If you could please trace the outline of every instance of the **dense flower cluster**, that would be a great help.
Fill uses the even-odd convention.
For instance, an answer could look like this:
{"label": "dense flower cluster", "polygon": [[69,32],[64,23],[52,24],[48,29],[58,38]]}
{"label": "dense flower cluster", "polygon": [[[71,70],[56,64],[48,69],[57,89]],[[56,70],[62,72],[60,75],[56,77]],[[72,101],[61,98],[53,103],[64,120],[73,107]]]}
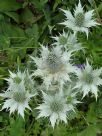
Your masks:
{"label": "dense flower cluster", "polygon": [[[47,46],[41,45],[41,48],[39,57],[35,56],[30,56],[30,58],[35,65],[36,65],[36,69],[31,70],[32,74],[29,73],[27,68],[24,72],[19,70],[15,73],[9,71],[10,77],[5,79],[8,83],[8,87],[6,91],[3,92],[5,93],[0,93],[0,96],[4,98],[4,102],[1,110],[6,109],[10,111],[10,114],[15,112],[16,110],[24,119],[24,112],[26,108],[30,110],[31,110],[29,103],[29,102],[33,96],[34,97],[39,94],[38,91],[39,90],[42,92],[40,98],[40,104],[36,106],[35,110],[38,110],[39,114],[37,118],[37,119],[43,117],[48,117],[50,121],[53,128],[54,128],[55,124],[57,124],[61,121],[67,123],[67,120],[70,119],[70,113],[76,113],[77,104],[82,103],[79,101],[91,92],[95,97],[97,101],[98,93],[99,91],[98,86],[102,85],[102,80],[100,77],[102,70],[102,68],[98,69],[94,69],[93,70],[92,65],[91,66],[86,58],[86,65],[85,63],[83,67],[78,67],[75,63],[73,58],[74,54],[75,53],[80,50],[84,51],[84,47],[82,47],[82,43],[78,42],[77,36],[76,34],[78,31],[85,32],[88,38],[88,28],[98,25],[98,23],[93,19],[92,18],[94,10],[89,11],[85,13],[82,6],[81,5],[80,0],[78,5],[74,11],[74,15],[72,15],[70,11],[66,10],[61,10],[65,13],[66,19],[62,24],[67,27],[73,30],[73,33],[69,32],[65,32],[64,29],[62,35],[60,32],[59,36],[53,36],[54,42],[51,48]],[[41,85],[37,91],[37,89],[34,77],[40,77],[43,81]],[[78,97],[78,96],[81,92],[82,96],[82,98]],[[73,76],[74,74],[74,82],[72,76]]]}

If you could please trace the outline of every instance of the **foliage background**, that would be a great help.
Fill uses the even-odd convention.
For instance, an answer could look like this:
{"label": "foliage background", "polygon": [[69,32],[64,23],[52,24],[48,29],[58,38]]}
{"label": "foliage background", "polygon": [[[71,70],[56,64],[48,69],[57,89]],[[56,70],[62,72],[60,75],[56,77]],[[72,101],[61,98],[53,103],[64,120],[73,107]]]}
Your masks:
{"label": "foliage background", "polygon": [[[4,90],[7,86],[6,82],[2,79],[8,76],[8,69],[13,70],[11,71],[16,71],[18,66],[22,69],[26,67],[32,67],[29,64],[29,54],[36,54],[39,48],[39,42],[49,46],[53,41],[51,38],[52,35],[56,35],[63,30],[63,27],[58,25],[58,23],[63,21],[64,17],[62,13],[59,8],[68,9],[72,10],[78,2],[78,0],[20,0],[0,0],[0,87],[0,91]],[[72,115],[72,119],[66,126],[62,123],[53,130],[50,125],[47,119],[42,119],[36,120],[36,116],[37,114],[34,109],[34,104],[32,100],[31,104],[33,107],[33,113],[26,111],[25,120],[21,118],[17,118],[16,116],[11,116],[5,111],[0,111],[0,136],[59,136],[102,136],[102,88],[100,88],[99,97],[97,103],[93,97],[87,97],[83,99],[83,103],[78,106],[78,111],[76,116]],[[76,53],[75,60],[76,64],[80,64],[84,63],[86,55],[87,57],[95,68],[102,67],[102,27],[98,27],[90,30],[89,38],[88,41],[83,33],[78,36],[79,41],[82,42],[84,47],[86,47],[86,51],[84,54],[81,52]],[[95,15],[99,23],[102,23],[102,0],[80,0],[84,6],[85,10],[95,9]],[[1,98],[0,102],[1,103]],[[1,104],[0,106],[1,109]]]}

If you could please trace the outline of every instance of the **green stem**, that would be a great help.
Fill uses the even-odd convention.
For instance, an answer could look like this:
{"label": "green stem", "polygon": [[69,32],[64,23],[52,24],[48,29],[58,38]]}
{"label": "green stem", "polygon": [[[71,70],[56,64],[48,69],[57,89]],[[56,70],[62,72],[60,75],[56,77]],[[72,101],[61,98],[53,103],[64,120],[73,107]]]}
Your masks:
{"label": "green stem", "polygon": [[82,115],[83,118],[88,126],[90,125],[87,121],[85,117]]}
{"label": "green stem", "polygon": [[27,131],[25,136],[29,136],[30,131],[32,128],[34,121],[34,117],[28,129],[28,131]]}
{"label": "green stem", "polygon": [[97,16],[99,20],[99,23],[102,24],[101,18],[98,12],[97,7],[95,0],[93,0],[95,4],[95,9]]}

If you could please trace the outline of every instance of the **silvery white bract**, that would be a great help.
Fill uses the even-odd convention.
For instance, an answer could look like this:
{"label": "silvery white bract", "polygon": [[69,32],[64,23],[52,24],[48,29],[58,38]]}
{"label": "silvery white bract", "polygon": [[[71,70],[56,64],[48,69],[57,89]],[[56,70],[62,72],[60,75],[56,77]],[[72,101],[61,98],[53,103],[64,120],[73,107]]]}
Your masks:
{"label": "silvery white bract", "polygon": [[28,70],[25,71],[24,85],[27,91],[33,94],[37,94],[36,86],[35,82],[32,77],[34,76],[28,72]]}
{"label": "silvery white bract", "polygon": [[74,68],[70,62],[71,52],[63,51],[62,50],[60,46],[53,47],[51,51],[46,47],[42,46],[41,52],[41,56],[40,58],[36,57],[32,57],[31,55],[32,60],[33,59],[37,66],[37,70],[35,72],[34,70],[34,75],[37,76],[41,76],[43,80],[43,82],[46,86],[47,89],[52,83],[52,82],[54,83],[58,82],[59,85],[62,89],[63,84],[67,81],[70,81],[69,73],[72,72],[74,72],[75,69]]}
{"label": "silvery white bract", "polygon": [[8,72],[10,73],[9,78],[5,78],[6,81],[8,81],[9,86],[7,90],[11,90],[15,88],[17,88],[18,85],[23,83],[26,75],[24,70],[24,72],[22,72],[18,69],[17,73],[14,73],[10,71]]}
{"label": "silvery white bract", "polygon": [[10,71],[9,70],[10,75],[9,76],[11,77],[4,79],[7,81],[8,81],[9,86],[8,87],[7,91],[13,90],[18,87],[19,87],[20,84],[24,84],[25,87],[27,91],[28,91],[35,94],[36,93],[35,84],[34,80],[33,79],[31,73],[30,75],[27,69],[23,72],[22,72],[18,69],[19,70],[15,73],[14,73]]}
{"label": "silvery white bract", "polygon": [[52,45],[56,44],[54,45],[60,45],[65,47],[66,49],[67,50],[72,52],[83,49],[81,46],[81,42],[80,44],[77,40],[77,38],[74,34],[63,31],[63,33],[61,34],[58,35],[60,36],[52,37],[56,42]]}
{"label": "silvery white bract", "polygon": [[28,104],[28,103],[30,100],[30,98],[34,96],[35,95],[33,95],[26,91],[24,85],[22,84],[21,83],[18,87],[13,90],[9,91],[5,91],[4,93],[0,93],[1,98],[2,97],[4,97],[5,100],[3,105],[2,110],[5,109],[9,110],[10,112],[10,114],[15,112],[16,110],[20,116],[21,115],[24,119],[24,114],[25,108],[28,108],[30,111],[31,109]]}
{"label": "silvery white bract", "polygon": [[73,33],[77,33],[78,31],[81,32],[85,32],[88,38],[88,29],[93,26],[100,25],[93,19],[92,18],[94,14],[94,10],[91,10],[85,13],[84,12],[82,5],[81,6],[80,0],[77,7],[76,5],[76,9],[74,11],[74,17],[72,14],[69,10],[65,10],[61,9],[64,13],[66,17],[66,19],[63,23],[59,23],[62,24],[71,29],[75,32]]}
{"label": "silvery white bract", "polygon": [[75,110],[73,108],[73,107],[66,103],[66,99],[65,98],[61,92],[56,93],[58,94],[53,95],[49,95],[43,92],[43,96],[44,102],[37,107],[36,109],[41,110],[38,112],[40,112],[38,116],[38,118],[43,117],[49,117],[50,119],[51,124],[53,128],[54,128],[54,127],[57,121],[58,124],[59,122],[60,121],[65,121],[63,122],[67,123],[67,116],[68,112]]}
{"label": "silvery white bract", "polygon": [[59,36],[51,37],[57,42],[55,42],[52,44],[58,45],[62,45],[63,46],[67,44],[68,40],[69,33],[66,33],[63,29],[63,33],[61,35],[59,32]]}
{"label": "silvery white bract", "polygon": [[76,74],[78,78],[78,82],[77,82],[75,87],[73,88],[79,88],[81,89],[83,93],[83,97],[84,97],[90,92],[94,94],[96,98],[97,101],[98,91],[99,91],[98,88],[99,85],[102,85],[102,79],[100,77],[102,70],[102,68],[93,70],[93,69],[91,65],[90,66],[87,60],[86,63],[86,64],[84,69],[78,69],[76,72]]}
{"label": "silvery white bract", "polygon": [[77,97],[78,91],[75,91],[72,87],[71,85],[66,85],[68,86],[63,89],[63,93],[65,97],[66,99],[67,97],[67,103],[72,107],[73,107],[74,110],[75,105],[79,104],[77,103],[81,103],[81,102],[77,100]]}

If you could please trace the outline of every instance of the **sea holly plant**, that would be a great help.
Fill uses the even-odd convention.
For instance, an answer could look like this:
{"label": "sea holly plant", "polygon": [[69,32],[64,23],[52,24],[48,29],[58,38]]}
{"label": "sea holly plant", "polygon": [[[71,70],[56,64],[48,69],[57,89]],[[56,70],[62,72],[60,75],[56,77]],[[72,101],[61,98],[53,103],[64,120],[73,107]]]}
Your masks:
{"label": "sea holly plant", "polygon": [[23,81],[24,83],[25,75],[26,75],[25,72],[21,72],[18,68],[18,71],[15,73],[14,73],[9,70],[9,74],[10,74],[9,78],[5,78],[5,79],[8,83],[9,86],[8,87],[7,91],[12,90],[12,89],[17,87],[18,85],[22,84]]}
{"label": "sea holly plant", "polygon": [[102,85],[102,79],[100,77],[102,70],[102,68],[98,69],[96,69],[94,70],[91,65],[90,65],[88,61],[86,61],[86,64],[83,69],[78,69],[76,72],[76,74],[78,78],[78,80],[74,88],[81,88],[81,90],[83,93],[83,97],[84,97],[90,92],[94,94],[96,98],[97,101],[98,91],[99,93],[98,86]]}
{"label": "sea holly plant", "polygon": [[58,83],[60,88],[62,88],[64,83],[67,81],[71,81],[70,78],[69,73],[73,72],[75,71],[75,67],[71,64],[70,60],[72,55],[70,51],[63,51],[60,46],[56,46],[54,47],[50,50],[46,47],[42,45],[41,50],[41,56],[40,58],[36,57],[32,57],[31,55],[32,60],[33,59],[37,66],[37,70],[34,71],[34,75],[37,76],[38,76],[42,77],[43,81],[43,82],[47,88],[53,83]]}
{"label": "sea holly plant", "polygon": [[20,84],[17,88],[13,88],[13,89],[9,91],[5,91],[5,92],[0,94],[0,96],[1,96],[5,99],[4,102],[2,109],[3,111],[3,109],[7,109],[7,111],[10,111],[10,114],[15,112],[16,110],[20,116],[21,115],[24,119],[24,114],[25,108],[29,109],[30,111],[31,109],[28,103],[30,101],[30,97],[31,98],[35,96],[34,94],[30,94],[26,89],[24,85],[25,84]]}
{"label": "sea holly plant", "polygon": [[[38,118],[43,117],[50,117],[50,121],[53,128],[54,128],[56,122],[58,125],[59,121],[65,121],[63,122],[67,123],[67,118],[68,112],[69,112],[73,111],[74,113],[74,107],[72,101],[68,102],[67,101],[67,97],[65,97],[62,91],[60,91],[54,95],[49,95],[43,92],[43,96],[44,102],[37,107],[38,108],[35,108],[40,110],[39,116],[38,114]],[[77,104],[77,101],[74,103]],[[74,98],[73,99],[74,101]]]}
{"label": "sea holly plant", "polygon": [[19,67],[18,70],[16,73],[14,73],[9,70],[10,75],[9,78],[5,78],[6,82],[7,80],[8,86],[7,91],[13,90],[15,88],[19,87],[20,84],[24,84],[25,88],[30,92],[33,92],[35,94],[36,93],[36,89],[34,89],[35,83],[32,77],[34,75],[30,74],[29,73],[28,69],[24,70],[23,72],[19,70]]}
{"label": "sea holly plant", "polygon": [[[51,46],[45,45],[47,46],[41,45],[39,54],[34,56],[30,55],[29,59],[33,62],[34,67],[33,69],[27,68],[22,72],[19,67],[16,73],[9,70],[9,77],[4,79],[7,81],[8,85],[7,89],[2,93],[0,93],[0,97],[2,97],[3,101],[1,110],[5,109],[11,113],[9,115],[17,113],[24,118],[25,109],[29,109],[32,114],[32,107],[35,107],[35,109],[38,113],[36,119],[43,118],[47,118],[53,128],[61,122],[66,123],[70,120],[70,113],[76,113],[77,107],[79,103],[83,105],[82,99],[86,96],[88,97],[89,92],[95,96],[96,100],[98,99],[99,90],[98,86],[102,85],[101,72],[102,74],[102,68],[96,69],[89,63],[87,58],[83,59],[87,61],[85,65],[78,65],[74,59],[75,57],[75,53],[81,51],[85,50],[82,43],[78,41],[78,32],[85,32],[88,37],[89,28],[100,24],[93,18],[94,14],[94,10],[92,10],[85,12],[82,6],[80,0],[78,4],[75,9],[73,14],[68,10],[61,9],[66,17],[65,21],[62,23],[66,28],[70,28],[72,31],[64,29],[63,28],[62,33],[59,33],[59,36],[52,36],[53,42]],[[37,85],[36,79],[38,83],[38,79],[41,79]],[[37,89],[37,86],[40,86],[39,89]],[[29,104],[30,100],[32,102]]]}
{"label": "sea holly plant", "polygon": [[78,6],[76,6],[76,8],[74,10],[74,16],[69,10],[65,10],[61,9],[64,13],[66,17],[65,21],[63,23],[59,23],[63,25],[64,25],[72,30],[73,30],[74,34],[76,34],[78,32],[85,32],[87,36],[88,39],[88,36],[89,28],[100,24],[96,22],[95,19],[91,18],[94,16],[94,10],[91,10],[87,12],[84,12],[84,10],[81,4],[80,0],[79,1]]}
{"label": "sea holly plant", "polygon": [[[34,82],[31,78],[31,76],[28,72],[28,70],[26,70],[23,72],[22,72],[18,69],[19,70],[15,73],[14,73],[10,71],[9,70],[10,76],[7,80],[7,78],[4,80],[8,81],[8,87],[6,91],[3,92],[5,93],[0,93],[0,96],[4,98],[4,103],[2,108],[3,109],[1,110],[6,109],[11,112],[10,113],[10,114],[15,112],[16,110],[20,116],[21,115],[24,119],[24,112],[25,108],[28,108],[30,111],[31,109],[28,104],[31,98],[35,96],[36,94],[36,90],[34,88]],[[33,92],[32,90],[33,87]]]}
{"label": "sea holly plant", "polygon": [[52,44],[55,45],[64,46],[64,48],[67,48],[65,49],[71,52],[78,51],[78,50],[82,50],[85,48],[82,47],[80,42],[78,42],[77,38],[74,34],[67,32],[65,32],[64,29],[62,34],[59,34],[59,36],[51,37],[56,41]]}

